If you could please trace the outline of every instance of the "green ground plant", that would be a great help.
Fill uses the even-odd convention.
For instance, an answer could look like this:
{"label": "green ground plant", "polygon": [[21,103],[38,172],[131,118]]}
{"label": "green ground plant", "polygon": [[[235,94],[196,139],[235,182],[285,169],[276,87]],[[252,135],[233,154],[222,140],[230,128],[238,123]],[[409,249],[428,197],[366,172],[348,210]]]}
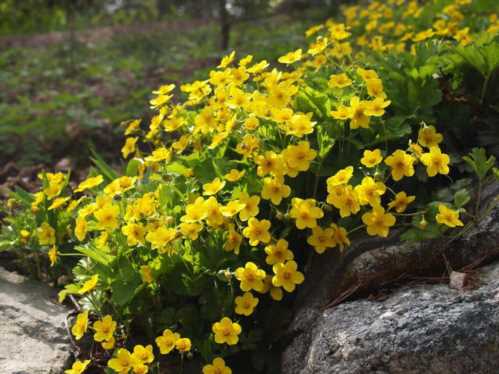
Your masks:
{"label": "green ground plant", "polygon": [[81,373],[90,368],[111,373],[182,372],[224,373],[279,372],[279,364],[275,355],[296,289],[304,280],[304,265],[309,257],[336,250],[342,256],[358,235],[388,237],[394,228],[403,229],[402,239],[416,241],[460,234],[459,228],[475,224],[482,214],[480,195],[481,187],[498,174],[495,161],[498,117],[496,80],[499,63],[499,23],[493,4],[466,0],[436,1],[421,5],[414,1],[395,0],[343,7],[342,17],[310,28],[305,32],[310,44],[278,57],[279,67],[272,68],[267,61],[230,53],[203,79],[179,86],[167,83],[156,90],[150,104],[156,114],[149,120],[132,119],[125,124],[123,154],[127,162],[121,173],[113,170],[96,155],[90,176],[77,186],[68,184],[69,176],[61,173],[40,173],[42,188],[35,195],[19,190],[12,193],[1,245],[27,253],[47,253],[55,276],[70,268],[74,278],[59,294],[61,301],[72,297],[80,310],[70,331],[85,350],[67,374]]}
{"label": "green ground plant", "polygon": [[[116,159],[121,146],[119,123],[135,116],[151,117],[153,112],[141,104],[151,97],[150,89],[162,83],[166,78],[179,84],[188,79],[203,77],[219,58],[217,25],[213,23],[199,24],[194,20],[185,20],[186,24],[175,39],[165,37],[168,27],[137,26],[128,33],[118,33],[110,37],[104,35],[104,40],[99,39],[98,31],[93,35],[71,43],[67,37],[60,42],[42,41],[44,46],[29,46],[22,45],[4,49],[0,53],[0,140],[3,146],[0,150],[0,159],[17,162],[22,167],[40,163],[50,166],[64,157],[74,158],[80,169],[88,164],[88,144],[93,143],[108,160]],[[303,42],[303,32],[311,21],[302,21],[284,16],[263,20],[258,23],[250,22],[234,26],[231,43],[244,53],[253,53],[259,58],[274,60],[293,44]]]}

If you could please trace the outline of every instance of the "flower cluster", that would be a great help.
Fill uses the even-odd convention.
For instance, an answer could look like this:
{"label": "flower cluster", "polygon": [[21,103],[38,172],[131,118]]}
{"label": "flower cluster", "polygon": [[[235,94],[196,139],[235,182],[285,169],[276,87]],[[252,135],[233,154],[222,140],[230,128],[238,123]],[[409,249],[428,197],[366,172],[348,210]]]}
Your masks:
{"label": "flower cluster", "polygon": [[[279,68],[248,55],[238,60],[234,51],[223,58],[206,80],[181,85],[182,100],[172,100],[176,87],[170,83],[155,90],[150,106],[156,112],[148,125],[137,119],[127,123],[122,153],[128,164],[123,177],[101,164],[85,181],[70,189],[66,174],[40,174],[44,187],[30,199],[30,211],[36,215],[36,228],[21,227],[18,240],[46,248],[54,267],[68,246],[83,257],[75,270],[76,279],[59,294],[62,301],[69,294],[78,295],[88,309],[78,315],[71,330],[77,341],[89,335],[104,350],[107,366],[118,373],[146,373],[159,359],[183,360],[198,352],[205,362],[202,373],[232,373],[223,358],[235,353],[233,347],[248,340],[255,321],[261,320],[270,306],[286,301],[304,280],[303,257],[334,251],[339,256],[348,251],[353,233],[360,229],[370,236],[387,237],[396,226],[423,231],[432,228],[440,233],[463,224],[458,205],[418,195],[418,188],[426,183],[447,186],[451,162],[439,124],[416,112],[407,115],[393,94],[393,74],[365,56],[414,54],[418,46],[434,39],[449,45],[467,45],[473,42],[473,33],[463,17],[471,0],[456,0],[439,10],[432,4],[422,7],[416,1],[390,0],[343,8],[344,23],[331,20],[308,29],[306,36],[311,39],[308,49],[298,49],[279,58]],[[145,345],[129,345],[128,334],[136,325],[151,333],[143,337]],[[481,29],[491,33],[499,31],[497,17],[491,15]],[[77,361],[67,374],[83,373],[90,361]],[[433,15],[430,28],[417,21],[424,13]],[[145,154],[145,144],[153,149]]]}

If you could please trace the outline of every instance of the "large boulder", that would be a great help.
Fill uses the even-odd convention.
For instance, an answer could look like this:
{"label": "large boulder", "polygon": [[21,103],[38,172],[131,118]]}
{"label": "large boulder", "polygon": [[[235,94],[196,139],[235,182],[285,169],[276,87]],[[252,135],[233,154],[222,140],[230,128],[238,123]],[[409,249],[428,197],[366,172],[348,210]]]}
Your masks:
{"label": "large boulder", "polygon": [[[335,373],[464,373],[470,370],[474,373],[496,373],[499,356],[499,264],[480,270],[481,283],[471,290],[455,290],[444,284],[414,286],[414,279],[433,277],[444,280],[450,269],[470,268],[499,257],[499,207],[497,203],[498,184],[485,191],[491,208],[478,224],[467,228],[459,236],[416,243],[402,243],[395,237],[385,240],[367,238],[355,241],[344,257],[332,251],[315,257],[306,270],[306,281],[298,294],[294,318],[288,330],[288,343],[282,355],[282,372],[288,374]],[[401,284],[410,280],[413,286],[399,289],[383,301],[370,301],[362,298],[388,285]],[[355,300],[346,302],[353,294]]]}
{"label": "large boulder", "polygon": [[71,346],[65,326],[66,317],[68,310],[64,307],[53,302],[54,298],[54,291],[42,284],[28,279],[0,268],[0,374],[58,374],[63,372],[63,368],[67,366],[71,357]]}

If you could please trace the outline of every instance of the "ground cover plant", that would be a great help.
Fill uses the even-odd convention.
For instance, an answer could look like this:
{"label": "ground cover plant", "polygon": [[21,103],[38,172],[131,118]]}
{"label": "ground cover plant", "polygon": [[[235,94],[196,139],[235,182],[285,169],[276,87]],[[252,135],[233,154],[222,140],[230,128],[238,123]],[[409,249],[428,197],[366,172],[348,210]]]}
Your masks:
{"label": "ground cover plant", "polygon": [[499,21],[493,2],[462,0],[426,2],[394,0],[343,7],[342,17],[307,29],[309,44],[278,57],[278,68],[250,55],[229,54],[204,78],[178,87],[167,82],[155,90],[149,104],[156,113],[150,120],[132,119],[125,124],[125,142],[121,150],[127,165],[120,174],[97,157],[89,177],[78,185],[69,185],[67,173],[40,173],[41,190],[33,194],[14,190],[2,234],[2,244],[26,253],[47,253],[54,277],[71,270],[74,278],[59,294],[61,302],[71,298],[79,309],[70,331],[83,350],[67,374],[87,372],[145,373],[173,372],[234,373],[279,371],[278,349],[296,290],[304,282],[307,259],[332,250],[343,256],[358,235],[388,237],[395,228],[403,230],[402,239],[416,241],[444,236],[455,237],[474,225],[487,208],[481,205],[481,189],[490,179],[497,178],[498,112]]}

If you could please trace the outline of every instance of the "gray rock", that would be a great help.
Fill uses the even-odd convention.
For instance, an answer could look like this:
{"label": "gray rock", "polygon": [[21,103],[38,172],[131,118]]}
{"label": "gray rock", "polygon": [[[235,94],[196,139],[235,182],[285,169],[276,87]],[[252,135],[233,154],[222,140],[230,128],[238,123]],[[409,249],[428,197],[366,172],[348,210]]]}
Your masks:
{"label": "gray rock", "polygon": [[[481,271],[483,286],[471,292],[460,292],[452,289],[445,285],[424,285],[402,288],[382,302],[362,300],[344,303],[321,314],[312,333],[313,337],[302,367],[299,372],[303,374],[322,373],[326,374],[396,373],[405,374],[428,373],[432,374],[463,373],[497,373],[499,358],[499,263],[485,268]],[[290,374],[296,371],[283,371]]]}
{"label": "gray rock", "polygon": [[40,283],[28,279],[0,268],[0,374],[61,374],[71,358],[70,343],[65,327],[65,320],[68,310],[62,306],[58,305],[53,302],[55,296],[53,290]]}
{"label": "gray rock", "polygon": [[[385,302],[358,301],[340,304],[349,291],[369,293],[395,281],[430,275],[439,276],[446,275],[449,267],[455,270],[499,256],[499,208],[497,200],[499,185],[495,183],[483,193],[494,208],[475,226],[470,226],[460,237],[414,243],[400,243],[396,235],[389,239],[369,238],[356,238],[343,256],[333,251],[314,257],[306,270],[306,281],[298,291],[294,318],[287,332],[288,343],[282,355],[282,372],[286,374],[338,373],[463,373],[474,366],[474,373],[494,373],[499,372],[488,360],[489,354],[497,360],[499,335],[494,328],[499,320],[499,308],[494,299],[499,290],[494,280],[477,290],[464,293],[450,289],[447,285],[406,288],[395,293]],[[495,267],[485,273],[499,274]],[[476,358],[472,362],[469,352]],[[468,350],[461,350],[464,345]]]}

